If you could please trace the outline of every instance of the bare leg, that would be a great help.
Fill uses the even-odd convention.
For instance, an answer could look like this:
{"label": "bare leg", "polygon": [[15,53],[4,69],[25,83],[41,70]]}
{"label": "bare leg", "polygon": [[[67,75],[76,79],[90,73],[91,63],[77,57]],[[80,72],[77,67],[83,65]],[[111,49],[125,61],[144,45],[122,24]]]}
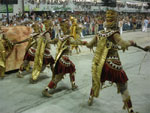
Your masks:
{"label": "bare leg", "polygon": [[[88,100],[88,104],[90,107],[93,103],[94,95],[94,86],[93,88],[94,84],[93,79],[92,81],[92,87],[90,93],[90,95]],[[100,87],[102,87],[103,83],[101,83]]]}
{"label": "bare leg", "polygon": [[29,61],[25,60],[24,60],[23,64],[21,64],[19,71],[17,75],[18,78],[23,78],[22,71],[23,73],[23,70],[27,69],[29,66]]}
{"label": "bare leg", "polygon": [[52,79],[48,85],[42,92],[43,96],[47,97],[51,97],[52,96],[49,92],[50,89],[55,89],[57,87],[57,83],[62,80],[62,79],[64,75],[62,74],[58,74],[56,75],[55,75],[54,79]]}
{"label": "bare leg", "polygon": [[50,64],[50,66],[52,73],[54,72],[54,68],[53,64]]}
{"label": "bare leg", "polygon": [[90,96],[88,101],[88,105],[91,106],[93,103],[94,96],[94,92],[92,88],[91,87]]}
{"label": "bare leg", "polygon": [[42,72],[45,70],[46,66],[47,65],[42,65],[41,73]]}
{"label": "bare leg", "polygon": [[128,93],[127,83],[118,83],[117,86],[120,93],[121,93],[124,104],[123,109],[125,109],[126,108],[128,112],[129,113],[134,113],[132,106],[132,102],[130,98],[129,91]]}
{"label": "bare leg", "polygon": [[78,88],[78,87],[75,83],[75,77],[73,72],[71,75],[70,73],[70,81],[72,86],[72,90],[74,90]]}

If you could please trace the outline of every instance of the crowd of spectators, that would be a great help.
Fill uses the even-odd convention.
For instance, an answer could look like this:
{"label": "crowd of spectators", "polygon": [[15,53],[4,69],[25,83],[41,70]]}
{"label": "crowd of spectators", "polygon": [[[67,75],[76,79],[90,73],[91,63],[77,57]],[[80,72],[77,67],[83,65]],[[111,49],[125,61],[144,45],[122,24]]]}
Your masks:
{"label": "crowd of spectators", "polygon": [[61,4],[59,5],[64,4],[68,4],[69,0],[64,0],[66,1],[62,0],[36,0],[38,1],[32,0],[27,1],[32,4],[48,4],[57,5]]}
{"label": "crowd of spectators", "polygon": [[[44,4],[59,5],[63,5],[61,4],[66,5],[69,3],[69,0],[29,0],[28,3],[32,4],[30,5],[37,4],[37,5]],[[143,4],[139,2],[140,3],[136,2],[138,3],[130,3],[120,2],[116,2],[116,6],[119,8],[125,8],[125,7],[129,8],[140,9],[138,10],[142,9],[142,6],[143,6],[144,9],[149,9],[150,7],[150,3],[147,3],[147,5],[142,5]],[[80,6],[78,5],[85,6],[100,6],[104,3],[102,2],[91,1],[81,0],[72,0],[74,4],[75,5]]]}
{"label": "crowd of spectators", "polygon": [[122,8],[126,7],[125,6],[125,4],[123,3],[117,3],[117,7]]}
{"label": "crowd of spectators", "polygon": [[[8,25],[6,15],[3,15],[1,19],[0,20],[3,24],[4,26],[8,26],[25,25],[31,25],[32,22],[39,21],[40,24],[44,19],[48,19],[52,21],[53,25],[53,38],[55,38],[56,30],[59,26],[59,22],[63,20],[64,19],[69,19],[70,16],[76,17],[78,21],[78,26],[79,24],[82,28],[82,35],[80,36],[84,37],[86,35],[92,35],[96,34],[99,30],[101,30],[105,29],[105,12],[73,12],[75,13],[69,12],[47,12],[35,13],[31,12],[33,13],[28,13],[22,14],[20,13],[10,17],[10,19],[9,17],[10,22]],[[118,16],[118,28],[123,31],[133,30],[134,31],[137,29],[141,30],[146,32],[148,30],[144,27],[150,27],[150,15],[146,14],[132,13],[120,13]]]}
{"label": "crowd of spectators", "polygon": [[127,4],[127,7],[130,8],[141,9],[142,7],[142,5],[134,4]]}

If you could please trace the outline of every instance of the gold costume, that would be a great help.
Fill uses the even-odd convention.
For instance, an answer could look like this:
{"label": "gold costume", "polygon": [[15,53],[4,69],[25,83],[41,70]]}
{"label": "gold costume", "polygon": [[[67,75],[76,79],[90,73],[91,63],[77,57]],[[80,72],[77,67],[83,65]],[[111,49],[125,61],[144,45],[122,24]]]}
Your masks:
{"label": "gold costume", "polygon": [[97,97],[98,97],[100,88],[101,87],[101,83],[100,82],[102,70],[104,63],[105,62],[108,51],[111,47],[111,42],[108,48],[107,45],[108,44],[110,43],[108,42],[107,41],[105,37],[101,37],[97,40],[99,40],[97,44],[97,46],[93,60],[92,66],[92,70],[93,86],[92,84],[94,91],[94,96]]}
{"label": "gold costume", "polygon": [[50,94],[49,94],[48,90],[55,88],[56,88],[58,82],[62,80],[63,79],[65,74],[69,74],[70,76],[70,81],[72,86],[72,90],[76,89],[77,87],[77,85],[75,85],[75,78],[74,74],[76,70],[75,67],[75,66],[71,60],[70,60],[68,55],[69,55],[71,50],[70,49],[70,45],[82,45],[85,43],[80,40],[76,40],[71,36],[70,35],[70,30],[68,29],[69,27],[68,21],[65,21],[60,24],[61,26],[62,31],[64,35],[63,35],[60,37],[50,41],[47,43],[55,44],[57,43],[56,55],[55,59],[54,70],[53,74],[52,79],[49,83],[47,87],[42,91],[44,92],[42,92],[44,96],[49,97],[52,95]]}
{"label": "gold costume", "polygon": [[32,78],[33,80],[37,80],[38,77],[41,71],[43,63],[43,58],[46,44],[46,42],[44,42],[44,37],[41,36],[38,40],[37,45],[37,47],[34,60],[34,65],[32,73]]}
{"label": "gold costume", "polygon": [[9,41],[6,37],[4,38],[3,39],[4,35],[2,34],[0,34],[0,77],[2,77],[3,78],[5,73],[6,65],[6,59],[8,58],[12,51],[13,47],[13,43]]}
{"label": "gold costume", "polygon": [[[51,28],[50,24],[51,26],[51,21],[47,20],[45,20],[44,23],[45,26],[47,31],[42,35],[39,35],[39,37],[37,41],[36,47],[36,51],[34,61],[34,65],[32,73],[32,77],[31,81],[36,81],[38,78],[42,69],[44,57],[45,54],[43,53],[47,51],[45,50],[48,49],[50,50],[50,43],[46,43],[51,40],[50,37],[49,32],[51,29],[49,28]],[[52,66],[53,62],[54,62],[52,57],[51,56],[51,61],[52,63],[49,65],[51,65],[51,69],[53,72],[53,68]]]}
{"label": "gold costume", "polygon": [[[71,27],[70,28],[70,35],[74,37],[75,41],[76,40],[80,39],[81,28],[77,25],[77,19],[73,17],[70,18],[70,19],[72,23]],[[81,52],[80,51],[80,49],[78,45],[72,45],[72,49],[71,47],[72,51],[75,47],[77,53]]]}
{"label": "gold costume", "polygon": [[128,90],[127,86],[127,82],[128,78],[122,67],[118,52],[118,50],[123,50],[123,51],[127,50],[129,46],[132,46],[132,41],[125,41],[121,39],[119,32],[117,29],[117,14],[116,12],[112,10],[108,10],[106,13],[106,22],[107,30],[105,31],[100,31],[90,42],[86,44],[88,48],[92,48],[92,47],[96,46],[96,50],[94,54],[94,57],[92,63],[92,86],[89,99],[88,102],[89,105],[92,105],[94,96],[95,97],[98,97],[103,84],[105,81],[109,81],[112,83],[116,83],[118,89],[118,93],[119,91],[121,93],[124,104],[124,108],[127,108],[128,113],[134,113],[133,109],[132,108],[132,104]]}
{"label": "gold costume", "polygon": [[[51,69],[53,72],[53,68],[54,60],[52,56],[50,51],[51,47],[50,48],[50,43],[46,43],[51,40],[50,37],[49,32],[47,31],[43,33],[40,33],[40,30],[41,32],[39,25],[37,23],[32,26],[34,30],[37,35],[36,34],[33,38],[31,35],[31,39],[30,37],[29,42],[26,49],[26,53],[24,57],[24,61],[20,68],[19,73],[17,76],[20,78],[22,78],[23,77],[22,72],[25,69],[29,69],[29,65],[30,63],[28,62],[33,61],[34,61],[34,64],[32,72],[32,77],[30,79],[30,83],[34,83],[37,82],[38,78],[40,74],[40,72],[42,72],[46,67],[46,66],[50,64]],[[46,28],[48,29],[47,26]]]}
{"label": "gold costume", "polygon": [[[100,31],[98,35],[94,37],[92,41],[87,44],[88,49],[89,48],[93,48],[92,47],[96,46],[96,50],[94,56],[92,64],[92,80],[93,78],[92,84],[93,84],[92,88],[94,92],[94,97],[98,97],[99,95],[99,91],[102,86],[101,85],[100,78],[101,80],[101,75],[104,63],[105,63],[107,57],[108,58],[112,56],[118,58],[119,58],[117,50],[118,48],[118,46],[116,46],[112,43],[117,43],[121,48],[123,51],[127,49],[128,47],[129,45],[130,47],[130,42],[123,41],[120,36],[118,32],[119,31],[110,30],[112,31]],[[113,35],[113,38],[110,38],[108,37],[112,37]],[[112,39],[113,39],[115,40],[113,41]]]}

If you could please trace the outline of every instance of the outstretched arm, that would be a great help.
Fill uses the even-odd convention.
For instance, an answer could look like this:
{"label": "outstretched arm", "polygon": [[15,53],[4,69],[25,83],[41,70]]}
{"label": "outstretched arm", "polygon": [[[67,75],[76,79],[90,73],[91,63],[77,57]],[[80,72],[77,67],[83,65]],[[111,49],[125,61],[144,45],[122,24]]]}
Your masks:
{"label": "outstretched arm", "polygon": [[56,39],[50,40],[47,42],[51,44],[56,44],[57,43],[59,39],[58,38],[54,38]]}
{"label": "outstretched arm", "polygon": [[134,46],[135,44],[135,42],[133,41],[125,41],[121,38],[119,33],[115,33],[113,36],[114,39],[116,43],[120,46],[121,46],[121,48],[123,51],[128,50],[129,45],[130,46]]}
{"label": "outstretched arm", "polygon": [[70,37],[70,44],[75,45],[84,45],[88,42],[85,41],[82,41],[79,39],[74,40],[74,38]]}
{"label": "outstretched arm", "polygon": [[144,47],[145,52],[146,51],[149,51],[150,53],[150,46],[148,46]]}
{"label": "outstretched arm", "polygon": [[98,40],[98,36],[96,35],[90,42],[86,44],[87,47],[91,49],[95,46],[96,46]]}

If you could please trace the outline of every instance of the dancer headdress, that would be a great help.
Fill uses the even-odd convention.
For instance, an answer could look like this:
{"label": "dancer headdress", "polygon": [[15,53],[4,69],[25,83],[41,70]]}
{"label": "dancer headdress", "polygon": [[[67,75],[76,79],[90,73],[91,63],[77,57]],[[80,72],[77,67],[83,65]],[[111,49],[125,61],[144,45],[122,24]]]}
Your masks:
{"label": "dancer headdress", "polygon": [[117,12],[113,10],[107,10],[106,15],[106,25],[107,29],[117,29]]}
{"label": "dancer headdress", "polygon": [[69,30],[70,27],[69,22],[66,20],[64,20],[60,23],[61,29],[64,35],[69,35],[70,33],[70,28]]}

